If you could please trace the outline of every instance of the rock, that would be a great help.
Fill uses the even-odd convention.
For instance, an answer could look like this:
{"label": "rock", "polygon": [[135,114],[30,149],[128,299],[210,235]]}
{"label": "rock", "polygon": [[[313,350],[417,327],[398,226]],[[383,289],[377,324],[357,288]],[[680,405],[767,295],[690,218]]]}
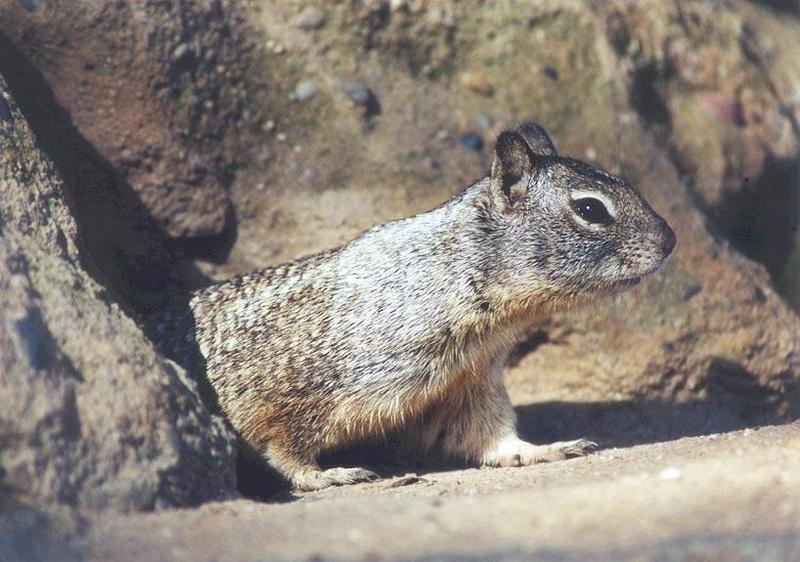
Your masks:
{"label": "rock", "polygon": [[309,80],[300,81],[295,88],[294,93],[289,97],[290,101],[300,102],[301,103],[311,99],[317,94],[318,88],[314,82]]}
{"label": "rock", "polygon": [[320,8],[314,7],[308,7],[301,12],[297,17],[294,22],[297,27],[304,30],[314,30],[323,27],[325,23],[325,13]]}
{"label": "rock", "polygon": [[362,82],[350,80],[343,78],[337,77],[335,81],[337,87],[341,93],[356,104],[366,105],[373,96],[371,90],[364,84]]}
{"label": "rock", "polygon": [[[796,190],[771,187],[792,179],[775,180],[776,170],[794,169],[794,178],[800,169],[800,96],[800,76],[797,72],[798,35],[796,21],[786,22],[776,13],[745,2],[722,4],[663,5],[656,2],[627,3],[615,1],[605,13],[618,48],[624,52],[624,66],[631,68],[632,81],[650,103],[639,104],[644,118],[655,124],[668,143],[673,157],[701,202],[738,248],[766,265],[787,299],[797,303],[800,283],[783,273],[800,253],[791,229],[775,230],[774,213],[762,209],[771,199],[781,208],[798,208]],[[753,228],[742,236],[743,213],[753,213]],[[767,231],[767,243],[752,239]],[[678,21],[681,25],[665,25],[665,21]],[[776,247],[784,250],[776,259]],[[648,25],[642,17],[650,18]]]}
{"label": "rock", "polygon": [[191,51],[188,45],[184,43],[180,43],[173,51],[171,57],[173,62],[179,62],[183,60],[191,55]]}
{"label": "rock", "polygon": [[482,128],[486,130],[491,130],[494,124],[493,118],[487,114],[481,111],[476,117],[476,121],[478,125]]}
{"label": "rock", "polygon": [[12,99],[4,80],[0,77],[0,99],[10,115],[0,123],[0,229],[0,420],[0,488],[11,491],[15,497],[46,508],[61,505],[88,510],[141,510],[193,504],[234,495],[233,437],[225,425],[202,404],[195,385],[180,368],[160,357],[138,327],[96,280],[82,266],[91,262],[70,209],[70,196],[50,161],[39,151],[34,137]]}
{"label": "rock", "polygon": [[[185,3],[174,9],[169,3],[123,4],[86,4],[72,0],[59,3],[57,9],[28,10],[26,6],[50,6],[40,2],[7,2],[0,5],[0,70],[12,86],[31,82],[33,75],[27,65],[33,65],[51,88],[59,107],[69,115],[71,129],[55,131],[55,136],[74,138],[73,145],[88,141],[97,152],[96,158],[108,164],[122,183],[127,182],[156,221],[172,237],[198,237],[219,234],[225,226],[229,206],[227,188],[237,151],[220,140],[231,131],[242,110],[233,93],[233,84],[242,82],[244,55],[238,35],[230,31],[239,23],[230,4],[213,0]],[[38,100],[18,95],[17,99],[27,113],[38,114]],[[107,183],[82,182],[81,190],[101,190],[109,188]],[[78,176],[87,162],[64,159],[73,168]],[[134,159],[122,157],[123,150],[135,155]],[[202,50],[195,54],[194,45],[202,45]],[[201,169],[192,164],[199,161],[205,163]],[[217,68],[227,68],[226,73],[218,73]]]}
{"label": "rock", "polygon": [[468,132],[461,135],[458,140],[458,144],[463,147],[475,151],[479,151],[483,149],[484,143],[483,139],[479,133],[475,132]]}
{"label": "rock", "polygon": [[689,300],[702,291],[702,286],[696,283],[691,283],[684,288],[683,297],[684,300]]}
{"label": "rock", "polygon": [[465,72],[461,74],[460,79],[462,85],[469,90],[475,93],[485,96],[490,96],[494,93],[494,89],[490,82],[482,75],[474,72]]}
{"label": "rock", "polygon": [[557,81],[559,77],[558,70],[554,66],[550,65],[545,65],[542,67],[542,71],[546,77],[552,80]]}
{"label": "rock", "polygon": [[339,92],[348,99],[356,106],[360,108],[364,115],[367,116],[380,113],[380,105],[378,99],[372,90],[362,82],[355,80],[351,80],[341,77],[335,77],[334,83]]}

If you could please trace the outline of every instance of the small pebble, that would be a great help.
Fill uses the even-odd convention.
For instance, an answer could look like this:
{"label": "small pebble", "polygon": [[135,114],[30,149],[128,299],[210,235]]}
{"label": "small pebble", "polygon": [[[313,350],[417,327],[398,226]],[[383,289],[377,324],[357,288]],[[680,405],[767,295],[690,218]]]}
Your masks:
{"label": "small pebble", "polygon": [[486,78],[479,74],[472,72],[465,72],[460,75],[461,84],[469,90],[475,93],[485,96],[490,96],[494,93],[494,89],[490,82]]}
{"label": "small pebble", "polygon": [[368,115],[380,113],[380,105],[377,97],[371,89],[362,82],[355,80],[351,80],[340,77],[335,77],[334,82],[339,92],[351,101],[363,111],[364,115]]}
{"label": "small pebble", "polygon": [[545,75],[552,80],[557,81],[559,77],[558,70],[553,66],[548,64],[544,66],[542,70]]}
{"label": "small pebble", "polygon": [[409,473],[404,476],[390,482],[388,486],[390,488],[402,487],[411,485],[416,484],[422,482],[427,482],[427,480],[416,475],[417,474]]}
{"label": "small pebble", "polygon": [[314,7],[308,7],[299,14],[295,21],[295,26],[304,30],[311,30],[318,29],[324,26],[325,22],[325,13],[320,8]]}
{"label": "small pebble", "polygon": [[485,113],[481,112],[476,117],[476,121],[478,125],[482,128],[487,130],[491,129],[494,123],[491,117]]}
{"label": "small pebble", "polygon": [[484,142],[480,134],[476,132],[469,132],[460,136],[458,140],[459,145],[470,150],[476,151],[480,151],[484,146]]}
{"label": "small pebble", "polygon": [[42,0],[21,0],[22,5],[29,11],[31,12],[39,10],[42,6]]}
{"label": "small pebble", "polygon": [[270,132],[274,131],[276,125],[275,124],[274,120],[268,120],[263,124],[262,129],[266,132]]}
{"label": "small pebble", "polygon": [[177,62],[189,56],[190,54],[190,50],[189,46],[184,43],[180,43],[182,44],[177,45],[171,54],[171,58],[173,62]]}
{"label": "small pebble", "polygon": [[352,101],[358,104],[363,105],[367,104],[373,95],[371,91],[366,85],[361,82],[337,77],[335,80],[335,84],[341,93]]}
{"label": "small pebble", "polygon": [[289,100],[302,103],[314,97],[318,92],[318,88],[314,82],[309,80],[303,80],[296,85],[294,93],[289,96]]}
{"label": "small pebble", "polygon": [[697,283],[691,283],[684,289],[683,298],[684,301],[688,301],[702,291],[702,286]]}
{"label": "small pebble", "polygon": [[285,133],[278,133],[276,136],[277,140],[281,142],[282,142],[286,141],[287,137]]}
{"label": "small pebble", "polygon": [[659,473],[659,478],[663,480],[675,480],[679,479],[682,475],[682,471],[679,469],[674,467],[670,467],[663,470]]}
{"label": "small pebble", "polygon": [[453,28],[456,24],[454,16],[452,14],[441,8],[429,12],[429,16],[431,20],[434,24],[449,28]]}

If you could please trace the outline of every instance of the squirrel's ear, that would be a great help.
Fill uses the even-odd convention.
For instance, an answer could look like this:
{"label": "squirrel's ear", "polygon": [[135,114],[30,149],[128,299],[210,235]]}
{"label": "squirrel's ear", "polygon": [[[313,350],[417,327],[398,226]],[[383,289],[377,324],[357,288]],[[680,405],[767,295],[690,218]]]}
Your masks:
{"label": "squirrel's ear", "polygon": [[529,146],[534,154],[549,156],[556,156],[557,152],[550,138],[542,127],[536,123],[531,121],[522,124],[518,130]]}
{"label": "squirrel's ear", "polygon": [[506,202],[512,206],[524,200],[528,186],[535,169],[535,156],[525,139],[518,133],[505,131],[498,136],[495,147],[495,155],[491,172],[491,180],[493,191],[501,196]]}

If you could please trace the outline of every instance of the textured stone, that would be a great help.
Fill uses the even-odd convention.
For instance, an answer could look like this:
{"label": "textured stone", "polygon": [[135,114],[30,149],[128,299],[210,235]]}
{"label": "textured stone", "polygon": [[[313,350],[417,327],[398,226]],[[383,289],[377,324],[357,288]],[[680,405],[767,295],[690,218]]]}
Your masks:
{"label": "textured stone", "polygon": [[85,269],[92,266],[70,209],[70,199],[52,164],[37,148],[36,141],[11,97],[5,81],[0,77],[0,98],[10,117],[0,123],[0,369],[0,488],[35,504],[67,506],[90,509],[135,510],[193,504],[230,495],[234,490],[232,436],[221,421],[202,405],[195,385],[180,368],[160,358],[136,324]]}
{"label": "textured stone", "polygon": [[[165,2],[80,2],[64,0],[31,4],[40,9],[28,10],[25,3],[13,1],[0,3],[0,56],[6,60],[0,65],[10,82],[12,69],[23,57],[32,62],[52,89],[60,106],[68,113],[78,133],[92,144],[101,158],[109,162],[121,181],[128,182],[151,214],[169,235],[194,237],[218,234],[223,230],[228,209],[226,190],[233,158],[232,151],[225,151],[224,136],[241,113],[241,101],[233,91],[237,75],[217,72],[217,68],[240,68],[229,63],[243,54],[232,41],[227,3],[214,0],[176,4]],[[110,187],[99,184],[83,187],[98,190]]]}

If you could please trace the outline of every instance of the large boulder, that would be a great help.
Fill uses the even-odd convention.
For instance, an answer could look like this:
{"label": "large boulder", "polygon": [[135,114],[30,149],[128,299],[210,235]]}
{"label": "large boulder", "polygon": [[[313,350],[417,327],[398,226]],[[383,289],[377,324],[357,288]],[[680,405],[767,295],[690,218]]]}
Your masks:
{"label": "large boulder", "polygon": [[71,211],[71,200],[49,159],[38,149],[36,140],[15,103],[4,80],[0,77],[0,316],[0,489],[32,504],[66,506],[89,509],[141,510],[167,506],[189,505],[230,495],[235,489],[232,436],[221,421],[204,408],[194,384],[181,369],[160,357],[135,323],[89,272],[95,270]]}
{"label": "large boulder", "polygon": [[[0,3],[0,31],[6,77],[24,57],[39,70],[81,136],[90,142],[100,158],[109,162],[121,180],[128,183],[157,222],[171,236],[206,236],[220,233],[224,229],[228,207],[226,189],[231,178],[232,154],[238,149],[225,143],[226,134],[234,129],[248,98],[240,85],[243,50],[229,27],[237,22],[228,16],[230,3],[217,0],[181,3],[165,2],[79,2],[67,0],[41,2],[13,0]],[[84,186],[95,190],[111,188],[103,184]]]}

